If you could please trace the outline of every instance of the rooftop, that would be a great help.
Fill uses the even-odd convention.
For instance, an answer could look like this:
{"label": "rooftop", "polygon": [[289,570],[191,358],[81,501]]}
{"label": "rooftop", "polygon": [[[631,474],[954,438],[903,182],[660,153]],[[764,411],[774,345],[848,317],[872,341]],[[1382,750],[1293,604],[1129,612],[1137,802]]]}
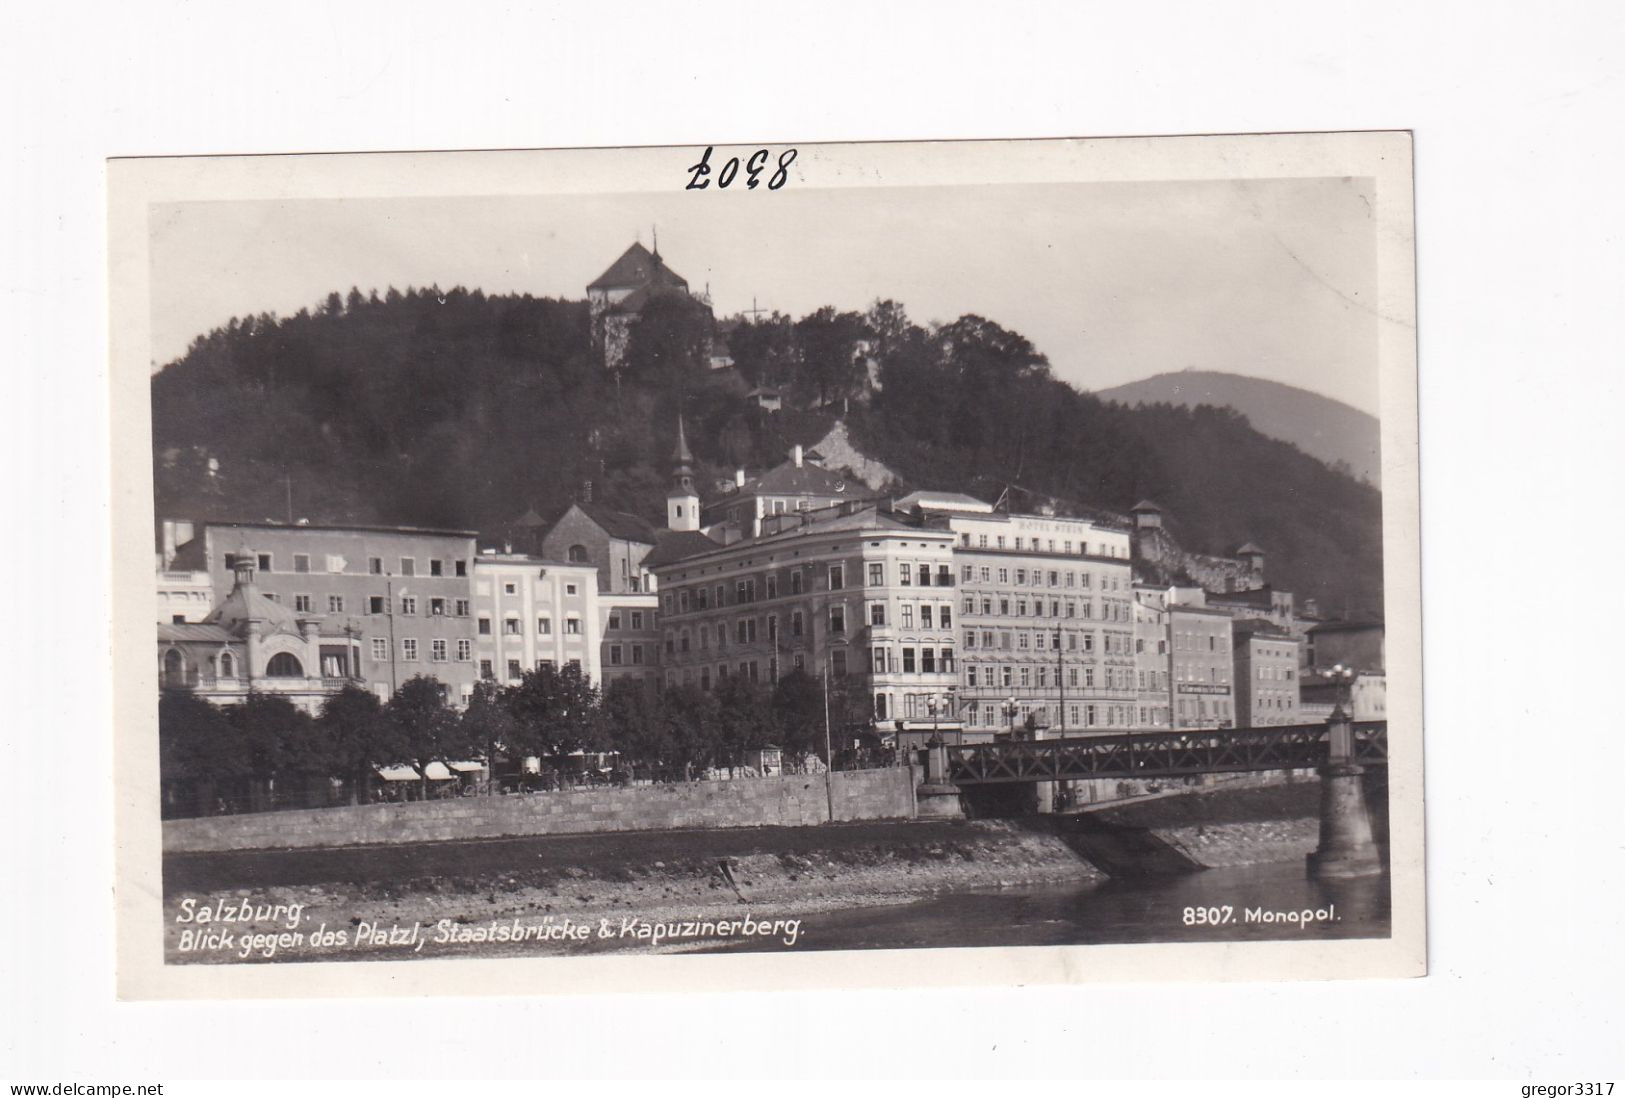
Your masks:
{"label": "rooftop", "polygon": [[572,504],[612,537],[653,545],[656,541],[655,530],[649,522],[634,514],[616,510],[596,503],[579,502]]}
{"label": "rooftop", "polygon": [[367,525],[345,525],[302,522],[288,523],[268,520],[250,521],[226,520],[208,520],[198,524],[202,528],[240,528],[282,531],[299,531],[304,530],[346,533],[371,533],[416,536],[477,537],[477,532],[469,530],[407,526]]}
{"label": "rooftop", "polygon": [[668,267],[658,253],[654,253],[636,241],[616,261],[588,286],[587,290],[634,288],[657,286],[687,289],[688,282]]}

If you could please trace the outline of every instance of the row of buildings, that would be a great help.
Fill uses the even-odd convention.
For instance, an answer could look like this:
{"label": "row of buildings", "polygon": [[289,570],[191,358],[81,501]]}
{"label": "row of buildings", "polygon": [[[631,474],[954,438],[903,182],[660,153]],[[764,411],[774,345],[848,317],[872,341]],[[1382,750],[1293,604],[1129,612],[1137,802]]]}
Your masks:
{"label": "row of buildings", "polygon": [[[1008,513],[970,496],[936,491],[879,499],[860,479],[828,469],[797,447],[779,467],[736,480],[704,507],[680,422],[664,526],[584,500],[550,523],[527,514],[499,547],[482,547],[475,531],[269,523],[164,521],[159,534],[158,653],[161,681],[230,705],[255,690],[280,692],[312,711],[345,683],[361,683],[384,699],[413,674],[431,674],[447,684],[453,701],[467,700],[479,680],[514,681],[530,667],[575,664],[600,686],[629,678],[647,689],[688,684],[707,690],[736,674],[767,685],[799,669],[866,698],[871,717],[849,733],[905,744],[938,734],[954,742],[984,742],[1003,736],[1294,724],[1324,719],[1343,690],[1361,719],[1381,717],[1381,623],[1320,622],[1264,581],[1264,551],[1248,544],[1231,559],[1182,554],[1148,500],[1127,517]],[[1350,681],[1322,677],[1334,663],[1359,673]]]}

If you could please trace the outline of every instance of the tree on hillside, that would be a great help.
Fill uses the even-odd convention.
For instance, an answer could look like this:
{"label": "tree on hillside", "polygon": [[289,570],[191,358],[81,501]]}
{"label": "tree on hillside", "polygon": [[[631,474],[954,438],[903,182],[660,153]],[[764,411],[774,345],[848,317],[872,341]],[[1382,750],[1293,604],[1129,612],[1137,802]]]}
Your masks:
{"label": "tree on hillside", "polygon": [[600,746],[599,693],[577,663],[571,663],[560,669],[548,664],[524,673],[520,683],[505,690],[504,703],[514,721],[512,737],[514,750],[552,760],[561,770],[570,755],[578,751],[596,750]]}
{"label": "tree on hillside", "polygon": [[781,387],[789,385],[795,378],[798,365],[796,336],[793,323],[789,317],[776,312],[764,320],[739,324],[728,335],[730,354],[741,377],[751,386]]}
{"label": "tree on hillside", "polygon": [[408,761],[419,770],[421,793],[426,799],[429,789],[427,772],[431,763],[455,760],[470,753],[461,736],[461,728],[457,715],[448,705],[445,685],[431,676],[416,675],[403,682],[384,708],[395,738],[392,742],[402,754],[400,761]]}
{"label": "tree on hillside", "polygon": [[826,305],[796,322],[794,332],[800,360],[800,385],[804,392],[816,393],[819,405],[851,396],[861,387],[864,377],[864,364],[860,344],[869,334],[862,314],[839,311]]}
{"label": "tree on hillside", "polygon": [[626,355],[626,370],[632,378],[668,394],[676,394],[696,384],[707,373],[711,317],[709,311],[686,295],[667,293],[654,296],[647,301],[632,324]]}

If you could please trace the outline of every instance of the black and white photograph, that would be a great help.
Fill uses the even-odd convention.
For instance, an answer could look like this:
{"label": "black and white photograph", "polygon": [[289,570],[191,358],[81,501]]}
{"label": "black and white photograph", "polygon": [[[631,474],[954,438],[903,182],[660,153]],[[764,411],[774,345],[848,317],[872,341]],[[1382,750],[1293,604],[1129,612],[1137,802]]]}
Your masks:
{"label": "black and white photograph", "polygon": [[511,988],[547,988],[561,959],[642,958],[653,975],[670,955],[757,955],[778,977],[833,981],[991,962],[1033,979],[1422,974],[1421,727],[1410,135],[1366,133],[1126,140],[725,146],[511,153],[129,160],[111,164],[116,409],[122,424],[119,776],[125,833],[121,985],[133,997],[194,994],[236,978],[291,994],[303,970],[341,987],[435,961],[448,982],[499,961]]}

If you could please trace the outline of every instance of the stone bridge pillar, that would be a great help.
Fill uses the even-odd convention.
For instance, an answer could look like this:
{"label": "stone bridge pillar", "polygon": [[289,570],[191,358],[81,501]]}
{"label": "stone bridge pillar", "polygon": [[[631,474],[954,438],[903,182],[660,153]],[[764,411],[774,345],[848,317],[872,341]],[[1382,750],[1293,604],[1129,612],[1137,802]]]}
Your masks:
{"label": "stone bridge pillar", "polygon": [[939,735],[933,734],[925,752],[925,781],[918,787],[916,797],[916,812],[919,817],[948,818],[960,818],[964,815],[958,787],[948,781],[948,770],[946,746]]}
{"label": "stone bridge pillar", "polygon": [[1352,721],[1339,706],[1329,720],[1329,761],[1321,770],[1321,810],[1319,848],[1306,858],[1310,876],[1320,879],[1340,879],[1380,874],[1383,869],[1379,852],[1373,839],[1369,813],[1361,780],[1365,769],[1354,762]]}

